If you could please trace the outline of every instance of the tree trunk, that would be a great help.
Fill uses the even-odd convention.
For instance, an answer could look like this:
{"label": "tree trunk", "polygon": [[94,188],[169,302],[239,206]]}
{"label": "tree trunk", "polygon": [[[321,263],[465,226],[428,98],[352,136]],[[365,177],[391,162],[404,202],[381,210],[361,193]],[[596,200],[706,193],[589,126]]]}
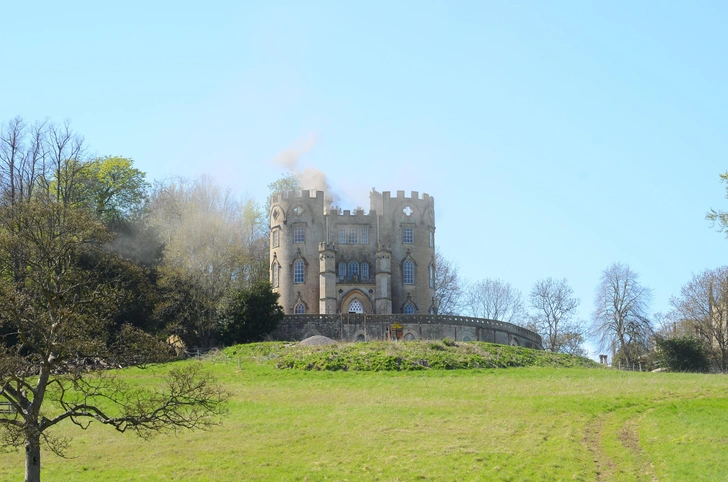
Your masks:
{"label": "tree trunk", "polygon": [[25,473],[25,482],[40,482],[40,470],[41,466],[40,451],[40,439],[39,435],[35,434],[26,438],[25,447],[26,458]]}

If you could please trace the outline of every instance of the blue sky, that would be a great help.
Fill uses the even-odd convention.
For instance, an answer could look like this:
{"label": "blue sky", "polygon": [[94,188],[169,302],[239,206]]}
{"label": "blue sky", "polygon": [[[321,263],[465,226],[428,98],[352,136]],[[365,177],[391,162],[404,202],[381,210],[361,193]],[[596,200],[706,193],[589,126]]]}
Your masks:
{"label": "blue sky", "polygon": [[367,207],[370,188],[427,192],[436,198],[437,243],[467,278],[501,277],[527,294],[539,277],[566,277],[581,300],[581,317],[589,318],[601,271],[614,261],[628,264],[655,293],[652,311],[668,311],[668,301],[695,272],[727,264],[728,242],[703,219],[708,208],[728,209],[718,174],[728,170],[727,4],[720,2],[377,2],[41,2],[4,4],[0,27],[0,118],[69,120],[97,154],[130,156],[152,180],[171,175],[197,176],[204,173],[263,203],[268,185],[283,173],[274,160],[290,149],[302,151],[298,166],[322,169],[344,208]]}

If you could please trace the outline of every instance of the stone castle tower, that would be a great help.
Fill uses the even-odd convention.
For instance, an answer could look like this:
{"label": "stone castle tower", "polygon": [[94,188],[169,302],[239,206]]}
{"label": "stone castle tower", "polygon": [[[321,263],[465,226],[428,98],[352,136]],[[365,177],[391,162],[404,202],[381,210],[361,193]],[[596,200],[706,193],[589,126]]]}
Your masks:
{"label": "stone castle tower", "polygon": [[366,214],[360,208],[352,212],[326,207],[323,191],[293,192],[272,196],[270,207],[270,279],[286,314],[331,314],[348,313],[385,314],[433,314],[435,289],[434,268],[435,242],[434,198],[414,192],[407,198],[402,190],[393,198],[389,192],[370,192],[370,211]]}

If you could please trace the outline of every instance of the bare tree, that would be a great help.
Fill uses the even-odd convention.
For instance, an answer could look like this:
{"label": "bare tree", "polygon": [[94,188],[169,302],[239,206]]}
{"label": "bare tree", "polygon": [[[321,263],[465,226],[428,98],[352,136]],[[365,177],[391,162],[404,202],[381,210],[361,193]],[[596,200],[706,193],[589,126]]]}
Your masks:
{"label": "bare tree", "polygon": [[87,371],[84,360],[114,360],[115,344],[119,353],[132,358],[142,355],[139,341],[161,356],[164,352],[158,342],[141,331],[128,327],[121,332],[123,336],[113,343],[108,338],[108,319],[98,315],[106,311],[100,306],[114,302],[120,287],[119,280],[100,275],[100,266],[109,254],[104,248],[110,236],[105,227],[86,210],[67,205],[47,196],[14,205],[0,207],[0,272],[11,272],[19,259],[23,267],[23,275],[19,282],[6,276],[0,277],[0,389],[0,398],[11,407],[11,413],[0,414],[0,443],[24,447],[26,456],[25,481],[40,481],[42,443],[56,454],[63,454],[67,441],[54,435],[52,428],[66,419],[85,429],[92,419],[121,431],[132,430],[143,436],[161,431],[208,426],[224,410],[223,403],[227,395],[196,368],[172,370],[168,376],[168,388],[163,391],[129,387],[108,373]]}
{"label": "bare tree", "polygon": [[458,266],[450,260],[444,257],[438,248],[436,248],[434,265],[435,267],[435,301],[434,306],[436,314],[451,315],[455,315],[459,314],[463,289],[460,279]]}
{"label": "bare tree", "polygon": [[487,278],[469,286],[465,295],[465,305],[471,316],[514,323],[520,323],[527,316],[521,292],[508,283],[498,279]]}
{"label": "bare tree", "polygon": [[81,136],[72,130],[69,121],[58,124],[47,121],[38,122],[29,126],[21,117],[17,117],[0,125],[0,185],[5,203],[13,204],[24,201],[28,201],[40,193],[65,204],[82,201],[75,195],[80,180],[79,176],[90,164],[84,140]]}
{"label": "bare tree", "polygon": [[693,333],[707,345],[717,368],[723,371],[728,371],[728,267],[723,266],[694,275],[691,281],[683,286],[678,297],[673,297],[670,302],[674,309],[674,313],[672,317],[675,330],[687,331]]}
{"label": "bare tree", "polygon": [[3,196],[3,202],[11,204],[32,198],[34,191],[38,184],[38,179],[46,174],[46,138],[48,127],[48,122],[36,123],[30,127],[21,117],[17,117],[0,125],[0,186]]}
{"label": "bare tree", "polygon": [[639,355],[644,351],[653,328],[647,316],[649,304],[652,298],[652,293],[650,289],[641,285],[638,275],[627,266],[620,263],[614,263],[604,270],[599,284],[596,291],[595,302],[595,309],[592,316],[592,328],[594,333],[598,338],[602,348],[610,348],[621,355],[627,364],[634,363]]}
{"label": "bare tree", "polygon": [[583,331],[579,322],[575,319],[576,311],[580,303],[578,298],[573,297],[573,291],[566,279],[556,280],[550,277],[545,279],[538,280],[534,285],[530,294],[530,306],[534,311],[531,315],[531,321],[536,326],[536,331],[542,334],[545,349],[556,352],[567,350],[574,351],[574,343],[583,340]]}

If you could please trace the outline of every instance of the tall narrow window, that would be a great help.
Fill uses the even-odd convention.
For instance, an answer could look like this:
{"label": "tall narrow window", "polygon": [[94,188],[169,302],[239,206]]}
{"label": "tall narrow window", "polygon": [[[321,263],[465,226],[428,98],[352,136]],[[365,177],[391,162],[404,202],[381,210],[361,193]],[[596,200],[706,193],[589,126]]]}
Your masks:
{"label": "tall narrow window", "polygon": [[302,226],[295,226],[294,229],[294,237],[293,242],[296,243],[304,243],[305,237],[305,228]]}
{"label": "tall narrow window", "polygon": [[359,275],[359,266],[357,262],[352,260],[349,264],[349,280],[354,279],[354,277]]}
{"label": "tall narrow window", "polygon": [[368,228],[362,228],[361,231],[361,244],[369,244],[368,233]]}
{"label": "tall narrow window", "polygon": [[415,312],[415,306],[411,303],[407,303],[404,308],[404,314],[414,314]]}
{"label": "tall narrow window", "polygon": [[358,244],[358,236],[359,232],[358,228],[349,228],[348,230],[348,234],[347,243],[350,244]]}
{"label": "tall narrow window", "polygon": [[413,228],[409,227],[404,227],[402,232],[403,236],[403,243],[410,244],[414,243],[414,237]]}
{"label": "tall narrow window", "polygon": [[338,243],[341,244],[346,244],[346,229],[344,228],[338,228]]}
{"label": "tall narrow window", "polygon": [[403,280],[404,284],[414,284],[414,263],[410,260],[406,260],[403,264]]}
{"label": "tall narrow window", "polygon": [[277,229],[272,232],[272,236],[273,238],[272,243],[274,248],[279,246],[279,232]]}
{"label": "tall narrow window", "polygon": [[430,288],[435,288],[435,271],[434,267],[431,263],[429,266],[429,284]]}
{"label": "tall narrow window", "polygon": [[304,283],[304,261],[298,258],[294,263],[294,283]]}
{"label": "tall narrow window", "polygon": [[299,302],[299,303],[295,305],[294,309],[294,313],[297,314],[304,314],[305,312],[305,306],[304,304]]}
{"label": "tall narrow window", "polygon": [[347,270],[347,266],[345,262],[340,262],[338,268],[338,277],[339,281],[343,281],[346,277]]}
{"label": "tall narrow window", "polygon": [[430,247],[434,247],[434,232],[430,232],[429,235],[429,245]]}
{"label": "tall narrow window", "polygon": [[272,284],[275,289],[279,286],[279,265],[275,262],[272,268]]}
{"label": "tall narrow window", "polygon": [[362,280],[368,280],[369,278],[369,267],[368,263],[365,262],[361,264],[361,276]]}

